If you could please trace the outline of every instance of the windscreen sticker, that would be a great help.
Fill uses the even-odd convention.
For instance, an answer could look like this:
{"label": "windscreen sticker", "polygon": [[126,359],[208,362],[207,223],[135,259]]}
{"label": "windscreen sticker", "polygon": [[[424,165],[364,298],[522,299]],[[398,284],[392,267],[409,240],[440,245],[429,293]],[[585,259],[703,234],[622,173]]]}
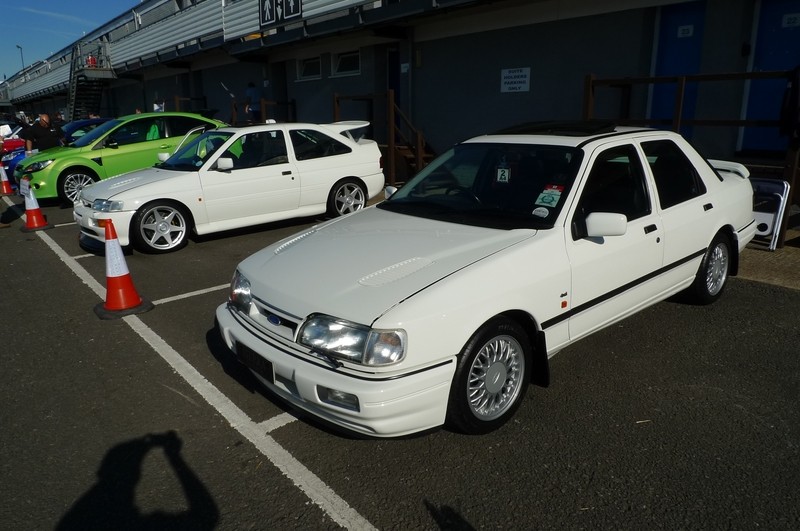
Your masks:
{"label": "windscreen sticker", "polygon": [[496,183],[509,183],[510,179],[510,168],[506,167],[498,167],[496,171]]}
{"label": "windscreen sticker", "polygon": [[535,205],[550,207],[555,207],[559,202],[565,186],[559,185],[548,184],[540,194],[535,202]]}
{"label": "windscreen sticker", "polygon": [[539,217],[545,218],[549,215],[549,211],[547,208],[543,207],[538,207],[533,210],[532,215]]}

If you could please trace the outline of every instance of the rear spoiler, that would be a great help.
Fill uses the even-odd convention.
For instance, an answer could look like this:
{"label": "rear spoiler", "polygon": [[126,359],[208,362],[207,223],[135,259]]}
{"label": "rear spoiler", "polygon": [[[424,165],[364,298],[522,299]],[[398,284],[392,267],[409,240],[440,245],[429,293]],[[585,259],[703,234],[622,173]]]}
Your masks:
{"label": "rear spoiler", "polygon": [[736,175],[742,178],[748,178],[750,174],[749,170],[743,165],[739,163],[728,161],[708,159],[708,163],[717,171]]}
{"label": "rear spoiler", "polygon": [[325,127],[329,128],[340,134],[343,134],[352,140],[358,141],[363,135],[357,139],[350,134],[350,131],[366,127],[370,125],[370,121],[354,120],[349,121],[342,121],[326,124]]}

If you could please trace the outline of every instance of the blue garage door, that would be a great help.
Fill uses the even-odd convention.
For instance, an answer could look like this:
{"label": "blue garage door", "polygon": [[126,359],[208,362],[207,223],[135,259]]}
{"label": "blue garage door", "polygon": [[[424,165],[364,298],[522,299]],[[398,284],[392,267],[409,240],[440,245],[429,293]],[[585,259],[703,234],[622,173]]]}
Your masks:
{"label": "blue garage door", "polygon": [[[800,64],[800,0],[762,0],[758,23],[753,61],[753,71],[771,71],[790,70]],[[787,81],[781,79],[751,80],[746,110],[746,119],[769,120],[777,120],[785,87]],[[787,147],[787,139],[779,135],[777,128],[749,127],[744,130],[741,150],[751,152],[784,152]]]}
{"label": "blue garage door", "polygon": [[[661,7],[658,44],[654,72],[655,76],[691,75],[699,73],[702,49],[702,39],[706,6],[704,1],[696,1]],[[675,108],[676,84],[654,84],[650,114],[650,118],[672,120]],[[688,83],[685,90],[682,118],[691,118],[695,116],[697,96],[697,83]],[[691,129],[683,126],[680,132],[690,137]]]}

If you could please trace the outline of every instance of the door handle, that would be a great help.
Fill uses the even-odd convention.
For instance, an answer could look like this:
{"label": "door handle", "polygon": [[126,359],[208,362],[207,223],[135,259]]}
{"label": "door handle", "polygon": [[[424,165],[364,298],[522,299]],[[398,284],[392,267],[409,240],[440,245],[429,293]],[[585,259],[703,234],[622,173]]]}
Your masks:
{"label": "door handle", "polygon": [[657,230],[657,226],[654,224],[652,224],[644,227],[644,230],[645,234],[648,234]]}
{"label": "door handle", "polygon": [[706,203],[708,204],[704,204],[703,207],[704,211],[708,211],[714,208],[712,203]]}
{"label": "door handle", "polygon": [[287,170],[282,172],[282,175],[290,175],[293,173],[289,170]]}

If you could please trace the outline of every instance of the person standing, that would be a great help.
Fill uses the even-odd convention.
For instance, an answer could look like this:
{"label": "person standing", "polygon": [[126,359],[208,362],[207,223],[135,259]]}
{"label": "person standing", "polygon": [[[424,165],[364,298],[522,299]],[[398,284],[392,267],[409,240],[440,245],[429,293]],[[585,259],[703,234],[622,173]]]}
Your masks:
{"label": "person standing", "polygon": [[251,121],[257,123],[261,121],[261,93],[252,81],[248,83],[248,84],[245,94],[245,109]]}
{"label": "person standing", "polygon": [[34,124],[23,132],[26,143],[26,155],[30,155],[34,149],[40,151],[62,145],[62,136],[60,128],[56,128],[50,121],[49,115],[42,113]]}

